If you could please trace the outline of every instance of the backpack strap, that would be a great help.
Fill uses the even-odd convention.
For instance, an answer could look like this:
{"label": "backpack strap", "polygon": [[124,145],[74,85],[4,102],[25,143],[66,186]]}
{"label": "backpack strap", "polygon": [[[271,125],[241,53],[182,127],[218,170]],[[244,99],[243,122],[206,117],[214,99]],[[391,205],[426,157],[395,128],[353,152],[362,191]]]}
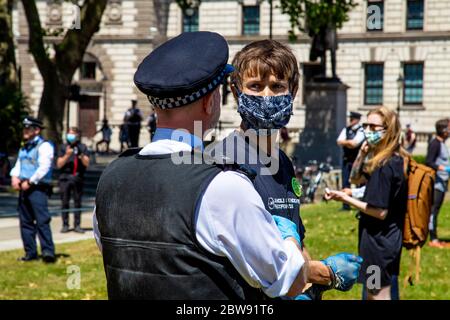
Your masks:
{"label": "backpack strap", "polygon": [[[420,279],[420,271],[421,253],[421,249],[420,245],[410,249],[408,249],[410,258],[410,266],[409,266],[407,275],[405,276],[403,286],[406,287],[408,283],[413,287],[414,283],[419,283]],[[415,276],[413,281],[413,272]]]}

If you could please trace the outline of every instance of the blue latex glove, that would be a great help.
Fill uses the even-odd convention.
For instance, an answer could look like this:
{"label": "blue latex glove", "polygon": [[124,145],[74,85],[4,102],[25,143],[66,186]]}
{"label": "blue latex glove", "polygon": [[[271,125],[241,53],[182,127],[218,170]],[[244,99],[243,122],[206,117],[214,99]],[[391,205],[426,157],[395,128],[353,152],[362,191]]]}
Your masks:
{"label": "blue latex glove", "polygon": [[350,290],[357,280],[363,259],[360,257],[352,254],[346,253],[341,253],[322,260],[322,262],[330,268],[334,274],[334,278],[331,287],[341,291],[346,291]]}
{"label": "blue latex glove", "polygon": [[278,228],[281,233],[283,239],[285,239],[289,237],[294,237],[297,241],[300,245],[301,244],[300,237],[297,231],[297,227],[295,223],[288,219],[280,216],[274,215],[272,216]]}
{"label": "blue latex glove", "polygon": [[446,172],[450,174],[450,166],[446,166],[445,169]]}
{"label": "blue latex glove", "polygon": [[295,297],[294,300],[306,300],[313,301],[322,300],[322,293],[328,289],[326,286],[315,284],[313,284],[310,288],[303,293]]}

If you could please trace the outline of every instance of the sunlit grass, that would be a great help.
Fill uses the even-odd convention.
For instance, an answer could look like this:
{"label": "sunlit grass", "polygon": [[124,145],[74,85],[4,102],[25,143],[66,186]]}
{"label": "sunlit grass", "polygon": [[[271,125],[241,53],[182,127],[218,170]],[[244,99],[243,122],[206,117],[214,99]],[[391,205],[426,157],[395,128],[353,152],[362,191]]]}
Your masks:
{"label": "sunlit grass", "polygon": [[[327,256],[341,252],[357,253],[358,221],[355,217],[356,212],[339,212],[341,204],[333,202],[304,206],[301,210],[301,215],[307,231],[305,243],[313,259],[321,259]],[[401,263],[400,286],[400,299],[450,299],[450,249],[438,249],[429,247],[425,245],[422,249],[420,282],[413,285],[403,286],[403,280],[411,263],[411,259],[407,251],[403,250]],[[450,240],[450,202],[446,202],[439,216],[439,237]],[[344,293],[336,291],[329,291],[324,295],[324,299],[361,299],[362,285],[356,285],[351,291]]]}
{"label": "sunlit grass", "polygon": [[[7,252],[0,252],[0,299],[107,299],[106,283],[101,256],[93,239],[73,243],[57,245],[57,253],[62,255],[55,264],[47,265],[40,261],[25,263],[15,261],[23,253],[21,249]],[[302,207],[301,214],[307,230],[306,237],[306,244],[311,255],[315,260],[343,251],[357,253],[357,221],[355,217],[355,212],[339,212],[340,204],[331,202]],[[450,278],[448,274],[450,265],[450,249],[437,249],[426,246],[422,250],[421,277],[421,282],[405,288],[400,283],[400,291],[401,299],[450,299]],[[439,233],[442,238],[450,239],[450,202],[447,202],[440,214],[439,221]],[[324,299],[361,299],[361,286],[357,285],[350,291],[345,293],[334,291],[330,291],[325,294]],[[68,267],[74,265],[80,267],[81,277],[80,289],[69,290],[66,283],[72,274],[68,274]],[[402,258],[401,281],[411,261],[405,249]]]}

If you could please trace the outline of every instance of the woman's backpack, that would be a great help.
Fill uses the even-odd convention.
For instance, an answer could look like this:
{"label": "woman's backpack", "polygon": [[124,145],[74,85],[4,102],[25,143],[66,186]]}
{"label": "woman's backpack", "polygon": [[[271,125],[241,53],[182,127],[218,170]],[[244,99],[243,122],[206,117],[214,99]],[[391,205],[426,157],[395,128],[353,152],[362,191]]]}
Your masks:
{"label": "woman's backpack", "polygon": [[427,240],[429,229],[429,222],[434,195],[435,173],[433,169],[418,163],[410,157],[405,159],[405,170],[408,186],[407,210],[405,216],[405,220],[403,234],[403,246],[410,251],[412,257],[412,261],[409,272],[405,280],[405,285],[407,281],[412,285],[412,272],[415,263],[415,280],[419,282],[420,264],[420,250]]}

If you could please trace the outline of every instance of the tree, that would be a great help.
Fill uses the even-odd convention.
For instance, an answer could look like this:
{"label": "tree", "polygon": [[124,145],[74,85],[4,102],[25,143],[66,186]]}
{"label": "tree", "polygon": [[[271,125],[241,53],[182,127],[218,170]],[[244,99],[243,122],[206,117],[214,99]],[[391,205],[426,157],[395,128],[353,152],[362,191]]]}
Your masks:
{"label": "tree", "polygon": [[39,112],[38,116],[42,119],[46,128],[47,138],[59,143],[63,129],[64,106],[69,96],[70,90],[70,86],[74,73],[81,65],[85,51],[93,35],[98,31],[102,16],[107,4],[107,0],[84,0],[80,10],[80,29],[69,29],[61,40],[52,43],[54,54],[51,58],[46,46],[45,41],[46,32],[42,27],[35,0],[22,0],[28,24],[29,34],[29,49],[33,56],[36,64],[43,79],[44,85],[39,107]]}
{"label": "tree", "polygon": [[13,0],[0,0],[0,138],[0,152],[7,153],[17,149],[22,138],[21,125],[21,121],[27,111],[27,106],[26,101],[21,92],[18,74],[16,65],[12,27],[12,14]]}
{"label": "tree", "polygon": [[342,27],[343,23],[349,20],[348,13],[358,4],[353,0],[280,0],[280,6],[282,13],[289,15],[290,18],[291,30],[288,31],[290,40],[293,41],[297,39],[296,30],[306,33],[310,35],[319,33],[321,29],[328,27],[332,27],[339,30]]}

